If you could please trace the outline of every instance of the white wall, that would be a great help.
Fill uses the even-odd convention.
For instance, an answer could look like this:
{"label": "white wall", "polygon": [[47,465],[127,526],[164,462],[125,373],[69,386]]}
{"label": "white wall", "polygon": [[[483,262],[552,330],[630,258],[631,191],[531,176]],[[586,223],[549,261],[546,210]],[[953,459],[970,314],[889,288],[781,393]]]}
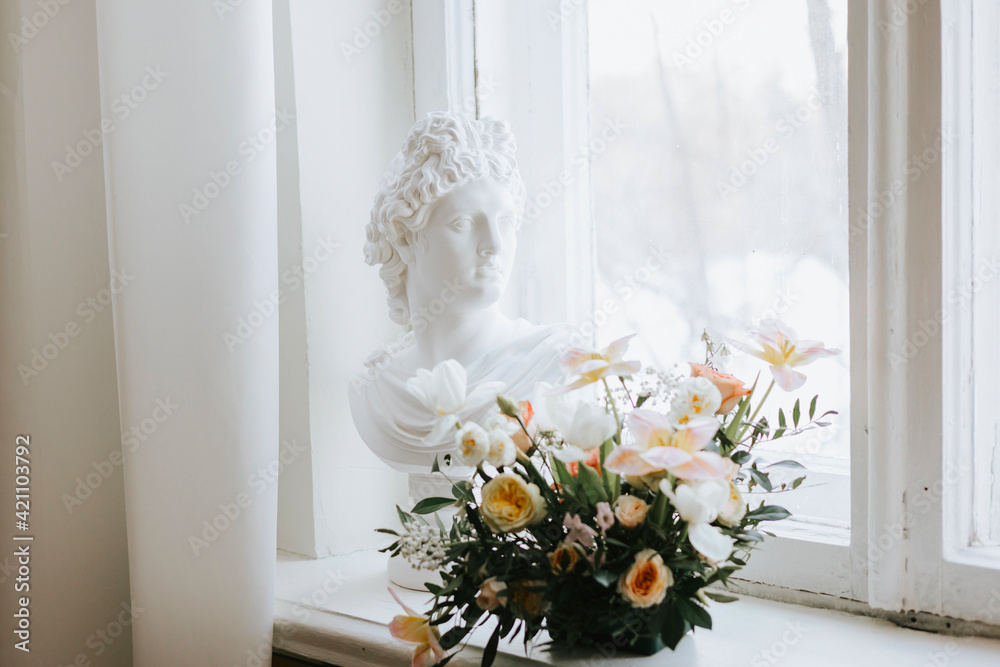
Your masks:
{"label": "white wall", "polygon": [[[282,376],[282,437],[311,441],[311,458],[282,478],[279,505],[279,547],[320,557],[382,543],[373,528],[397,523],[393,505],[406,499],[406,480],[372,455],[355,432],[346,399],[349,376],[361,369],[364,358],[378,345],[393,340],[401,330],[390,322],[378,270],[363,263],[364,229],[378,181],[413,121],[413,105],[409,2],[368,0],[346,3],[300,0],[289,3],[297,124],[299,181],[301,200],[301,251],[304,259],[313,256],[322,238],[339,244],[331,259],[318,264],[305,280],[304,305],[291,300],[288,309],[299,324],[282,318],[282,349],[290,342],[285,333],[307,336],[295,362],[308,357],[308,388],[302,377]],[[303,489],[310,481],[315,492],[314,506]],[[314,551],[309,552],[309,531],[316,533]],[[384,315],[354,317],[374,310]],[[311,468],[311,476],[303,472],[306,462]]]}
{"label": "white wall", "polygon": [[[7,35],[22,33],[21,18],[41,11],[37,3],[24,0],[0,4],[0,95],[0,390],[0,497],[4,498],[0,515],[0,582],[3,611],[0,665],[69,665],[82,653],[91,665],[123,666],[132,664],[130,627],[106,644],[96,632],[118,633],[117,618],[130,599],[122,468],[109,462],[110,452],[121,451],[112,319],[108,301],[109,269],[102,154],[99,142],[60,183],[51,164],[66,161],[66,146],[87,141],[82,133],[101,126],[94,0],[80,0],[64,5],[36,31],[27,29],[16,53]],[[13,648],[13,553],[11,533],[34,535],[30,568],[31,653],[25,654]],[[13,449],[18,433],[32,436],[30,531],[15,531],[13,523]],[[33,349],[54,356],[38,374],[22,381],[17,365],[30,366]],[[88,477],[95,487],[70,514],[62,499]],[[86,299],[101,299],[101,313],[86,304]],[[50,332],[65,348],[48,347]],[[75,336],[59,336],[68,327]]]}

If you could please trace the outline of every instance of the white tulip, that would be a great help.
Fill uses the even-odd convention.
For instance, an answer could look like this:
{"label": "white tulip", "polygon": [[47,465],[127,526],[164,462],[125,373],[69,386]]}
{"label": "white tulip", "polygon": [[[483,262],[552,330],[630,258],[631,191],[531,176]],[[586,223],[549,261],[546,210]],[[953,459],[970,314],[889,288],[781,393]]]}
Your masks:
{"label": "white tulip", "polygon": [[449,359],[437,364],[433,370],[418,369],[413,377],[407,381],[407,389],[415,398],[437,418],[434,428],[426,440],[429,444],[434,445],[444,441],[448,431],[454,428],[460,421],[459,413],[478,410],[496,401],[497,395],[504,389],[503,382],[483,382],[468,392],[466,371],[457,360]]}

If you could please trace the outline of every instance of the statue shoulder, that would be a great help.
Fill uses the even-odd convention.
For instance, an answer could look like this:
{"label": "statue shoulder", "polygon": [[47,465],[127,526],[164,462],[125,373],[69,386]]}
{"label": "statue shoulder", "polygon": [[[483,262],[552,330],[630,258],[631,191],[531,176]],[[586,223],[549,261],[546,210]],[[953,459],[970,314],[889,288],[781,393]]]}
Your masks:
{"label": "statue shoulder", "polygon": [[378,379],[379,375],[396,367],[414,346],[414,337],[412,332],[406,332],[396,340],[376,348],[364,361],[362,371],[354,374],[351,379],[351,388],[355,391],[370,385],[374,381]]}

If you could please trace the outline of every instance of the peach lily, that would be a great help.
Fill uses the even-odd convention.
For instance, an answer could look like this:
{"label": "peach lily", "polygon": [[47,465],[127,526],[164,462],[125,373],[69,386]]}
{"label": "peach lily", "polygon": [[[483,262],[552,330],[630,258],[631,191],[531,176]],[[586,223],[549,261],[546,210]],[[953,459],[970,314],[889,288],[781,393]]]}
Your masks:
{"label": "peach lily", "polygon": [[794,330],[782,321],[775,319],[762,320],[759,330],[751,332],[750,336],[759,348],[736,340],[728,341],[735,347],[770,364],[775,383],[785,391],[792,391],[800,387],[806,380],[806,376],[793,368],[806,365],[819,358],[838,354],[839,350],[824,348],[822,341],[808,340],[799,340]]}
{"label": "peach lily", "polygon": [[602,350],[593,350],[574,348],[565,353],[562,359],[562,369],[571,377],[577,377],[571,384],[556,389],[554,393],[563,393],[583,387],[609,377],[628,376],[638,371],[641,367],[640,361],[623,361],[629,342],[634,334],[615,340]]}
{"label": "peach lily", "polygon": [[704,480],[725,478],[730,471],[724,458],[715,452],[703,451],[705,446],[711,442],[720,425],[716,418],[697,418],[676,427],[667,416],[648,409],[638,408],[628,416],[627,425],[634,439],[634,444],[617,447],[606,457],[605,468],[610,471],[627,475],[642,476],[665,471],[682,480]]}
{"label": "peach lily", "polygon": [[412,667],[431,667],[447,657],[447,653],[440,645],[440,634],[437,628],[430,625],[428,616],[419,614],[403,603],[395,591],[390,588],[389,592],[407,613],[395,616],[389,625],[390,634],[396,639],[406,643],[415,645],[412,661]]}

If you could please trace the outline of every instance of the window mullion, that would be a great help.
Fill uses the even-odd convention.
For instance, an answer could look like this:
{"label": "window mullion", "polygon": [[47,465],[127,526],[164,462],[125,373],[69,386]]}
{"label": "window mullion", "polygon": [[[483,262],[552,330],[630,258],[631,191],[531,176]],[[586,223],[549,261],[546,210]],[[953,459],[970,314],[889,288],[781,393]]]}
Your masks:
{"label": "window mullion", "polygon": [[869,20],[869,191],[867,213],[868,226],[869,478],[868,564],[869,604],[891,610],[917,609],[939,614],[941,601],[941,494],[942,466],[942,346],[940,332],[928,329],[941,313],[941,158],[913,161],[935,145],[941,130],[941,40],[940,5],[933,1],[920,6],[915,14],[900,17],[897,4],[891,0],[872,1]]}

